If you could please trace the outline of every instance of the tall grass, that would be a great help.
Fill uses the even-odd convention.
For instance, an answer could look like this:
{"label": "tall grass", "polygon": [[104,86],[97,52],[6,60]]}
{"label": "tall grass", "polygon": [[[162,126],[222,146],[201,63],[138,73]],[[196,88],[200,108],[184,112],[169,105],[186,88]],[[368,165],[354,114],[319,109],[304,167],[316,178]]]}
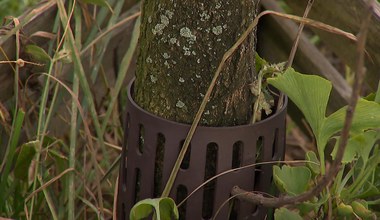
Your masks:
{"label": "tall grass", "polygon": [[[115,185],[118,172],[115,168],[119,157],[122,138],[120,103],[118,97],[124,90],[126,73],[130,66],[137,42],[139,30],[139,19],[133,30],[131,44],[118,52],[124,53],[120,59],[119,69],[112,71],[105,71],[109,65],[103,61],[116,53],[110,49],[115,37],[128,24],[134,23],[139,14],[136,10],[124,6],[124,1],[94,1],[58,0],[54,3],[49,1],[39,3],[38,8],[27,13],[19,23],[17,19],[6,21],[15,25],[6,34],[0,37],[0,42],[11,39],[15,35],[16,55],[0,63],[13,66],[14,82],[14,96],[8,100],[0,100],[0,116],[3,116],[8,112],[13,116],[10,121],[0,117],[0,134],[5,141],[0,141],[0,148],[7,149],[0,157],[0,217],[20,219],[108,219],[112,217]],[[22,30],[35,18],[36,12],[49,13],[47,5],[56,4],[57,12],[55,19],[49,22],[50,30],[31,33],[41,39],[36,40],[31,36],[24,36]],[[21,71],[27,75],[26,80],[19,77]],[[27,39],[21,41],[20,36]]]}

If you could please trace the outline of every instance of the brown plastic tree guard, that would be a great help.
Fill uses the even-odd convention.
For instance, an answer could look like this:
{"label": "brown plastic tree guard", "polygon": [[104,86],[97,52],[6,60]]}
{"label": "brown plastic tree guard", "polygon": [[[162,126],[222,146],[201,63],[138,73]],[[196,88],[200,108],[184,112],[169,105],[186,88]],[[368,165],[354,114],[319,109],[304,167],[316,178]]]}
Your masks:
{"label": "brown plastic tree guard", "polygon": [[[198,127],[195,133],[170,195],[178,203],[206,180],[212,176],[231,169],[259,162],[283,160],[285,148],[285,124],[287,99],[283,109],[270,117],[254,124],[229,127]],[[117,219],[128,219],[130,210],[136,202],[146,198],[159,197],[169,176],[190,126],[160,118],[142,109],[134,102],[129,92],[126,112],[125,137],[120,166],[117,206]],[[272,175],[272,165],[261,165],[237,171],[221,176],[197,191],[180,208],[180,220],[192,220],[211,219],[222,205],[216,219],[265,219],[268,211],[265,207],[252,205],[235,199],[228,201],[232,187],[236,185],[246,190],[267,193],[273,193]],[[131,82],[128,91],[133,91]]]}

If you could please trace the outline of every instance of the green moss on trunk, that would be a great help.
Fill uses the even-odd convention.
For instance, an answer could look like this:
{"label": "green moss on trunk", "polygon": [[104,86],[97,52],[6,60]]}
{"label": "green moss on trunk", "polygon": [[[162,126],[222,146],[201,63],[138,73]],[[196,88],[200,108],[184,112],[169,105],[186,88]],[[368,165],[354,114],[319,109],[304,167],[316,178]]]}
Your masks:
{"label": "green moss on trunk", "polygon": [[[222,0],[204,1],[182,1],[160,0],[158,1],[145,1],[143,8],[142,22],[140,40],[140,47],[136,77],[135,100],[141,107],[159,116],[179,122],[191,123],[223,55],[236,41],[256,15],[257,5],[257,0],[226,1]],[[211,98],[205,110],[201,123],[210,126],[228,126],[248,123],[251,114],[252,97],[250,93],[248,84],[253,81],[255,74],[254,66],[255,38],[255,33],[254,32],[227,63],[223,71]]]}

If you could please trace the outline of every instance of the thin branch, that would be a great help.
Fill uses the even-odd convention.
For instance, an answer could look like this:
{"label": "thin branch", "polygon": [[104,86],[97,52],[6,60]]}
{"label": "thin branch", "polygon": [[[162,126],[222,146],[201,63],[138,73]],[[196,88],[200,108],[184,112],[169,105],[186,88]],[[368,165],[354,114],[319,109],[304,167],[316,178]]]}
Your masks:
{"label": "thin branch", "polygon": [[232,195],[241,194],[245,196],[237,196],[237,197],[254,204],[260,204],[267,207],[278,207],[290,204],[297,204],[306,201],[319,194],[328,186],[329,186],[332,181],[341,168],[341,163],[343,156],[349,137],[349,133],[352,123],[356,105],[359,99],[364,77],[366,72],[364,66],[365,47],[369,24],[371,19],[372,12],[374,5],[374,0],[369,0],[368,12],[362,23],[357,42],[357,51],[358,58],[355,78],[355,82],[349,104],[346,111],[345,121],[344,124],[339,141],[339,147],[337,153],[336,158],[333,162],[331,167],[327,173],[319,181],[314,188],[297,196],[285,196],[277,198],[267,198],[260,194],[251,193],[243,190],[238,187],[234,187],[232,190]]}
{"label": "thin branch", "polygon": [[[292,65],[296,52],[297,51],[300,38],[305,24],[303,23],[305,22],[301,22],[299,26],[299,28],[294,42],[292,48],[287,62],[285,66],[285,70],[286,69],[292,66]],[[314,0],[309,0],[303,16],[303,18],[307,18],[308,15],[311,9],[314,2]]]}
{"label": "thin branch", "polygon": [[[285,70],[292,66],[295,55],[299,44],[299,40],[301,36],[304,26],[305,25],[304,22],[301,22],[299,26],[297,34],[290,53],[288,60],[284,68]],[[276,107],[276,112],[278,112],[282,109],[284,97],[284,93],[282,92],[281,92],[278,100],[277,109]],[[306,19],[311,9],[314,2],[314,0],[309,0],[304,13],[303,18]]]}

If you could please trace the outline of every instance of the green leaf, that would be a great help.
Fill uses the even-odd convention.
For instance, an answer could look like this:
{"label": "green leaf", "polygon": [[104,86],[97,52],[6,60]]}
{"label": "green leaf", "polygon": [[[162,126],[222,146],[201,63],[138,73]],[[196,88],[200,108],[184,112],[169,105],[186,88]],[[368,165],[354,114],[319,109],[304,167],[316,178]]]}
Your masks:
{"label": "green leaf", "polygon": [[367,205],[366,201],[362,200],[356,200],[351,203],[352,208],[356,215],[357,215],[363,219],[376,219],[375,215],[372,211],[368,209],[368,205]]}
{"label": "green leaf", "polygon": [[[369,130],[369,131],[355,135],[349,139],[344,154],[342,161],[342,163],[350,163],[359,158],[360,156],[363,160],[363,168],[367,164],[370,153],[377,140],[377,132],[372,130]],[[338,138],[337,141],[333,151],[331,154],[333,158],[334,160],[335,158],[338,147]]]}
{"label": "green leaf", "polygon": [[[360,199],[367,199],[371,197],[380,196],[380,190],[379,186],[376,186],[372,183],[368,181],[366,181],[363,185],[359,193],[353,196],[350,197],[352,197]],[[344,191],[341,192],[344,193]]]}
{"label": "green leaf", "polygon": [[50,56],[46,53],[44,49],[36,45],[27,45],[25,48],[25,52],[31,55],[36,60],[42,62],[49,62],[51,60]]}
{"label": "green leaf", "polygon": [[306,154],[306,160],[312,162],[310,163],[306,163],[306,165],[312,172],[314,176],[320,174],[320,166],[317,164],[319,164],[319,160],[316,155],[314,151],[308,151]]}
{"label": "green leaf", "polygon": [[380,103],[380,80],[379,82],[376,94],[375,98],[375,102],[378,103]]}
{"label": "green leaf", "polygon": [[256,71],[258,72],[264,67],[262,66],[268,65],[267,61],[262,58],[258,55],[258,53],[255,54],[255,59]]}
{"label": "green leaf", "polygon": [[370,93],[370,94],[362,98],[368,101],[375,101],[376,94],[374,93]]}
{"label": "green leaf", "polygon": [[339,216],[343,216],[348,217],[353,215],[353,209],[351,205],[347,205],[342,202],[343,203],[340,203],[337,207],[337,212]]}
{"label": "green leaf", "polygon": [[328,101],[332,86],[330,82],[318,76],[301,74],[295,71],[291,68],[289,68],[281,75],[279,75],[275,78],[269,78],[267,83],[269,83],[285,93],[297,106],[301,110],[312,129],[314,134],[319,134],[325,117],[325,113]]}
{"label": "green leaf", "polygon": [[179,215],[176,204],[175,203],[172,199],[168,198],[164,198],[160,200],[160,212],[161,220],[172,219],[173,214],[176,220],[177,219],[179,218]]}
{"label": "green leaf", "polygon": [[320,198],[314,197],[310,200],[297,205],[298,206],[296,206],[299,211],[300,215],[305,215],[313,211],[316,213],[317,213],[321,206],[323,206],[328,201],[329,197],[328,193],[324,195],[319,195],[321,196]]}
{"label": "green leaf", "polygon": [[174,218],[177,219],[179,218],[178,210],[176,206],[174,201],[170,198],[158,198],[154,199],[146,199],[139,202],[132,207],[130,214],[130,219],[133,220],[138,220],[143,219],[147,217],[154,211],[157,220],[165,220]]}
{"label": "green leaf", "polygon": [[[311,127],[316,139],[319,156],[321,163],[322,174],[324,171],[324,150],[327,143],[331,137],[342,129],[345,117],[347,107],[343,107],[326,118],[325,113],[329,96],[332,87],[330,82],[318,76],[310,75],[304,75],[297,72],[290,68],[281,75],[276,76],[278,77],[267,79],[268,83],[274,86],[285,93],[297,106],[301,110]],[[379,127],[380,121],[380,104],[375,102],[360,99],[357,104],[350,132],[358,133],[367,129]]]}
{"label": "green leaf", "polygon": [[274,219],[277,220],[303,220],[303,218],[297,213],[289,210],[285,208],[280,208],[275,210]]}
{"label": "green leaf", "polygon": [[130,215],[130,219],[132,220],[136,220],[143,219],[149,216],[153,211],[154,206],[153,206],[149,200],[144,200],[134,205],[134,206],[131,210]]}
{"label": "green leaf", "polygon": [[[359,99],[356,107],[354,116],[350,132],[355,133],[359,133],[365,130],[373,128],[378,128],[380,123],[380,104],[362,99]],[[323,129],[318,138],[321,140],[326,141],[333,135],[342,129],[346,113],[346,108],[348,107],[343,107],[326,118],[323,124]]]}
{"label": "green leaf", "polygon": [[311,172],[308,168],[303,166],[295,167],[291,167],[287,165],[285,165],[280,168],[279,166],[274,166],[273,169],[274,181],[279,189],[289,194],[290,195],[297,195],[302,193],[306,191],[308,187],[310,179],[311,179]]}
{"label": "green leaf", "polygon": [[22,129],[23,121],[24,121],[25,113],[22,109],[20,109],[16,111],[16,115],[15,119],[12,123],[12,128],[9,142],[6,150],[7,150],[5,158],[7,158],[6,159],[2,161],[0,168],[1,171],[0,176],[0,208],[4,207],[4,205],[7,200],[8,196],[10,196],[10,191],[7,190],[11,189],[6,185],[8,184],[9,176],[8,176],[10,172],[15,158],[16,148],[17,148],[21,133]]}
{"label": "green leaf", "polygon": [[36,152],[36,148],[39,144],[38,140],[34,141],[31,141],[22,145],[21,148],[20,152],[16,161],[16,163],[14,171],[15,178],[19,179],[25,182],[28,178],[28,169]]}

